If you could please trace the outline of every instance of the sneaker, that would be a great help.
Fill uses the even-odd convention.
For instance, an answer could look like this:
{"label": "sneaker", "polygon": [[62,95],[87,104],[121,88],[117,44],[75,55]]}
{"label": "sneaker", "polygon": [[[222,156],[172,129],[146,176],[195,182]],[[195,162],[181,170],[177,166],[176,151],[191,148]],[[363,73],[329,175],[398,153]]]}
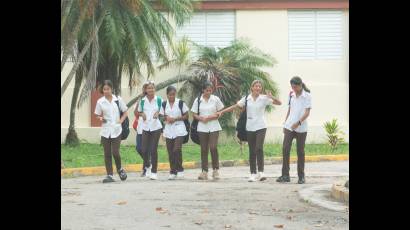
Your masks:
{"label": "sneaker", "polygon": [[281,176],[275,181],[280,182],[290,182],[290,177],[288,176]]}
{"label": "sneaker", "polygon": [[304,177],[300,177],[298,180],[298,184],[304,184],[305,182],[305,178]]}
{"label": "sneaker", "polygon": [[178,172],[177,175],[177,179],[183,179],[184,177],[184,172]]}
{"label": "sneaker", "polygon": [[146,174],[144,175],[148,178],[150,178],[152,173],[151,171],[151,167],[147,167],[146,170]]}
{"label": "sneaker", "polygon": [[125,181],[127,179],[127,175],[124,169],[122,167],[118,172],[119,176],[122,181]]}
{"label": "sneaker", "polygon": [[157,180],[158,178],[156,173],[151,173],[150,178],[152,180]]}
{"label": "sneaker", "polygon": [[248,182],[256,182],[257,180],[257,174],[251,174],[249,178],[248,177]]}
{"label": "sneaker", "polygon": [[198,178],[200,180],[208,180],[208,173],[204,171],[202,172],[201,173]]}
{"label": "sneaker", "polygon": [[175,180],[177,176],[176,174],[170,174],[168,178],[168,180]]}
{"label": "sneaker", "polygon": [[212,175],[213,179],[216,179],[214,180],[219,179],[219,174],[218,170],[213,170],[213,174]]}
{"label": "sneaker", "polygon": [[115,182],[115,180],[114,180],[112,175],[107,175],[106,178],[104,178],[102,182],[104,183],[108,183]]}
{"label": "sneaker", "polygon": [[259,172],[258,177],[259,180],[262,181],[266,180],[267,178],[263,172]]}

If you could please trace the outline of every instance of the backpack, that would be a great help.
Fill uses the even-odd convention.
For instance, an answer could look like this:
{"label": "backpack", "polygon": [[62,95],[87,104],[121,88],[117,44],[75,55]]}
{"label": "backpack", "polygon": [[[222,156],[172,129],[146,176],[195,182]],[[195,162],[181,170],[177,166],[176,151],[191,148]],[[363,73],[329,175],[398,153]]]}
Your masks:
{"label": "backpack", "polygon": [[[190,125],[189,121],[186,119],[187,120],[183,120],[185,125],[186,131],[188,132],[187,135],[184,136],[183,144],[187,143],[189,141]],[[179,100],[179,102],[178,106],[180,110],[181,114],[182,117],[183,114],[183,103],[185,103],[181,100]],[[167,102],[168,101],[164,101],[163,103],[162,101],[162,105],[164,112],[164,117],[165,115],[165,110]]]}
{"label": "backpack", "polygon": [[[161,106],[162,102],[162,98],[158,96],[157,95],[157,99],[158,111],[160,111]],[[161,117],[157,118],[159,119],[162,127],[161,129],[161,133],[163,131],[164,123],[163,118]],[[141,111],[144,111],[144,105],[145,101],[143,98],[140,103],[141,103]]]}
{"label": "backpack", "polygon": [[249,95],[246,95],[245,98],[245,107],[243,111],[241,113],[239,118],[237,122],[236,128],[237,134],[238,139],[243,142],[247,142],[247,133],[246,129],[247,115],[247,99]]}
{"label": "backpack", "polygon": [[[195,143],[199,145],[200,143],[198,134],[197,129],[198,124],[198,120],[194,118],[191,125],[190,134],[191,140]],[[199,116],[199,111],[200,101],[201,93],[198,97],[197,101],[198,101],[198,114]]]}
{"label": "backpack", "polygon": [[[122,123],[121,126],[122,126],[121,139],[122,140],[128,139],[127,138],[130,132],[129,125],[129,120],[128,115]],[[114,102],[117,104],[120,114],[120,118],[122,117],[123,113],[120,108],[119,104],[119,100],[117,99],[118,100]]]}

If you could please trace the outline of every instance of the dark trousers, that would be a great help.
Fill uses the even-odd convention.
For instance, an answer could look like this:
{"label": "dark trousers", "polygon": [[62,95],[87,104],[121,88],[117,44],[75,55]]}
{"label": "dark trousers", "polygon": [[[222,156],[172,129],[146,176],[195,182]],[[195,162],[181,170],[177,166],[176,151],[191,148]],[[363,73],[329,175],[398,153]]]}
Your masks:
{"label": "dark trousers", "polygon": [[121,159],[119,151],[121,139],[121,135],[117,136],[119,137],[113,138],[106,138],[102,136],[101,138],[101,142],[103,146],[104,152],[104,156],[105,164],[107,175],[113,175],[112,157],[114,157],[114,159],[117,171],[121,169]]}
{"label": "dark trousers", "polygon": [[294,131],[291,131],[287,129],[284,129],[283,152],[282,176],[289,176],[290,153],[293,139],[296,138],[297,150],[297,169],[299,179],[304,177],[305,154],[304,148],[305,146],[305,142],[307,134],[307,132],[302,133],[298,133]]}
{"label": "dark trousers", "polygon": [[142,145],[142,134],[137,134],[136,137],[136,149],[137,153],[141,156],[142,159],[145,159],[143,158]]}
{"label": "dark trousers", "polygon": [[264,171],[264,159],[263,146],[266,133],[266,128],[252,132],[247,130],[247,138],[249,149],[249,158],[250,170],[251,174],[256,174],[256,165],[257,163],[259,173]]}
{"label": "dark trousers", "polygon": [[170,174],[177,174],[177,172],[183,172],[184,170],[182,164],[182,145],[184,137],[177,137],[174,139],[170,139],[166,138],[166,145],[168,153],[169,160],[170,166]]}
{"label": "dark trousers", "polygon": [[219,163],[217,146],[219,134],[219,131],[207,133],[202,132],[198,132],[199,140],[200,140],[201,152],[201,163],[202,171],[208,172],[208,155],[209,149],[211,153],[212,165],[212,166],[214,170],[219,169]]}
{"label": "dark trousers", "polygon": [[157,173],[158,155],[158,151],[157,153],[159,139],[161,134],[161,130],[151,131],[145,131],[144,129],[142,136],[142,149],[144,161],[143,166],[144,164],[144,168],[148,167],[152,164],[151,172],[153,173]]}

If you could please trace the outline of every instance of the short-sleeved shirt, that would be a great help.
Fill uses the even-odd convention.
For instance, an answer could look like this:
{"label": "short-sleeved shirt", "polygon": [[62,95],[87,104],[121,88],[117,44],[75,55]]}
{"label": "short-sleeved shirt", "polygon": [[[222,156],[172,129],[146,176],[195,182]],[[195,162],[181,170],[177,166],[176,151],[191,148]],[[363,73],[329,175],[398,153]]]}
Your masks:
{"label": "short-sleeved shirt", "polygon": [[[146,120],[141,123],[142,127],[142,130],[147,131],[155,131],[161,129],[162,127],[160,120],[157,117],[156,119],[153,117],[156,112],[160,112],[160,108],[157,101],[157,96],[155,96],[150,102],[147,97],[146,95],[140,102],[138,106],[138,112],[143,112],[146,116]],[[143,99],[144,101],[144,111],[142,111],[141,102]]]}
{"label": "short-sleeved shirt", "polygon": [[128,109],[123,99],[119,96],[112,95],[112,99],[110,103],[105,96],[99,98],[96,104],[95,111],[94,113],[99,116],[103,116],[106,122],[102,124],[102,129],[101,127],[100,135],[106,138],[116,138],[121,134],[122,130],[122,126],[118,122],[120,118],[120,114],[118,106],[116,102],[117,101],[119,102],[119,106],[122,112],[126,112]]}
{"label": "short-sleeved shirt", "polygon": [[[224,108],[224,106],[220,98],[214,95],[210,95],[210,98],[206,102],[202,95],[200,99],[199,112],[199,116],[207,116],[212,115]],[[200,132],[206,132],[206,133],[218,131],[222,130],[222,129],[218,120],[219,119],[214,119],[216,120],[209,121],[206,123],[204,123],[200,121],[198,123],[197,131]],[[197,114],[198,114],[198,98],[197,96],[192,106],[191,111]]]}
{"label": "short-sleeved shirt", "polygon": [[[265,108],[270,104],[272,104],[273,100],[267,96],[265,95],[260,95],[254,100],[250,94],[247,98],[247,115],[246,130],[249,131],[253,132],[262,129],[267,128],[267,127],[264,114],[265,114]],[[237,104],[238,106],[243,107],[245,106],[245,95]]]}
{"label": "short-sleeved shirt", "polygon": [[[185,126],[184,121],[177,121],[171,124],[167,123],[166,122],[163,132],[164,137],[170,139],[175,139],[175,138],[180,136],[184,136],[188,134]],[[165,114],[164,114],[164,110],[162,106],[161,107],[161,113],[159,114],[168,116],[172,118],[176,118],[181,116],[184,114],[189,111],[189,110],[185,103],[183,103],[182,110],[182,115],[179,107],[179,103],[180,99],[176,98],[172,106],[171,105],[167,99],[165,110]]]}
{"label": "short-sleeved shirt", "polygon": [[[311,102],[311,97],[310,93],[309,93],[304,90],[303,90],[300,96],[297,97],[295,93],[293,91],[290,95],[290,104],[289,102],[290,110],[289,115],[283,127],[289,130],[292,131],[291,127],[293,124],[298,122],[304,114],[306,109],[310,108],[312,107]],[[308,127],[307,120],[304,120],[301,125],[297,127],[294,131],[301,133],[307,132]]]}

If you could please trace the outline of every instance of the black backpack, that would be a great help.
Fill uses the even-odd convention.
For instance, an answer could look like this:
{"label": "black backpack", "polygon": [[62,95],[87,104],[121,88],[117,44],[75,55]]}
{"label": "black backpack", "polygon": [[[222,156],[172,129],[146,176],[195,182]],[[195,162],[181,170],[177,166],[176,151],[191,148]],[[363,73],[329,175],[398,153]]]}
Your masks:
{"label": "black backpack", "polygon": [[[128,115],[125,120],[122,122],[121,127],[122,125],[121,140],[123,140],[127,139],[128,136],[130,132],[129,125],[129,120]],[[123,113],[120,108],[119,104],[119,100],[115,101],[118,107],[120,114],[120,118],[122,117]]]}
{"label": "black backpack", "polygon": [[[194,118],[191,125],[190,134],[191,140],[195,143],[199,145],[200,143],[198,134],[197,129],[198,124],[198,120]],[[201,93],[198,97],[198,114],[199,116],[199,111],[200,101]]]}
{"label": "black backpack", "polygon": [[[186,130],[188,133],[188,134],[184,136],[183,144],[187,143],[189,141],[190,125],[189,121],[187,120],[183,120],[185,125]],[[182,117],[183,114],[183,103],[185,103],[181,100],[179,100],[179,102],[178,106],[180,110],[181,114]],[[165,115],[165,110],[167,101],[163,101],[165,102],[162,102],[162,106],[164,111],[164,117]],[[164,125],[163,127],[165,127]]]}
{"label": "black backpack", "polygon": [[247,97],[250,95],[246,95],[245,100],[245,107],[244,111],[242,111],[239,118],[236,126],[237,136],[239,140],[243,142],[247,142],[247,133],[246,129],[247,115]]}

